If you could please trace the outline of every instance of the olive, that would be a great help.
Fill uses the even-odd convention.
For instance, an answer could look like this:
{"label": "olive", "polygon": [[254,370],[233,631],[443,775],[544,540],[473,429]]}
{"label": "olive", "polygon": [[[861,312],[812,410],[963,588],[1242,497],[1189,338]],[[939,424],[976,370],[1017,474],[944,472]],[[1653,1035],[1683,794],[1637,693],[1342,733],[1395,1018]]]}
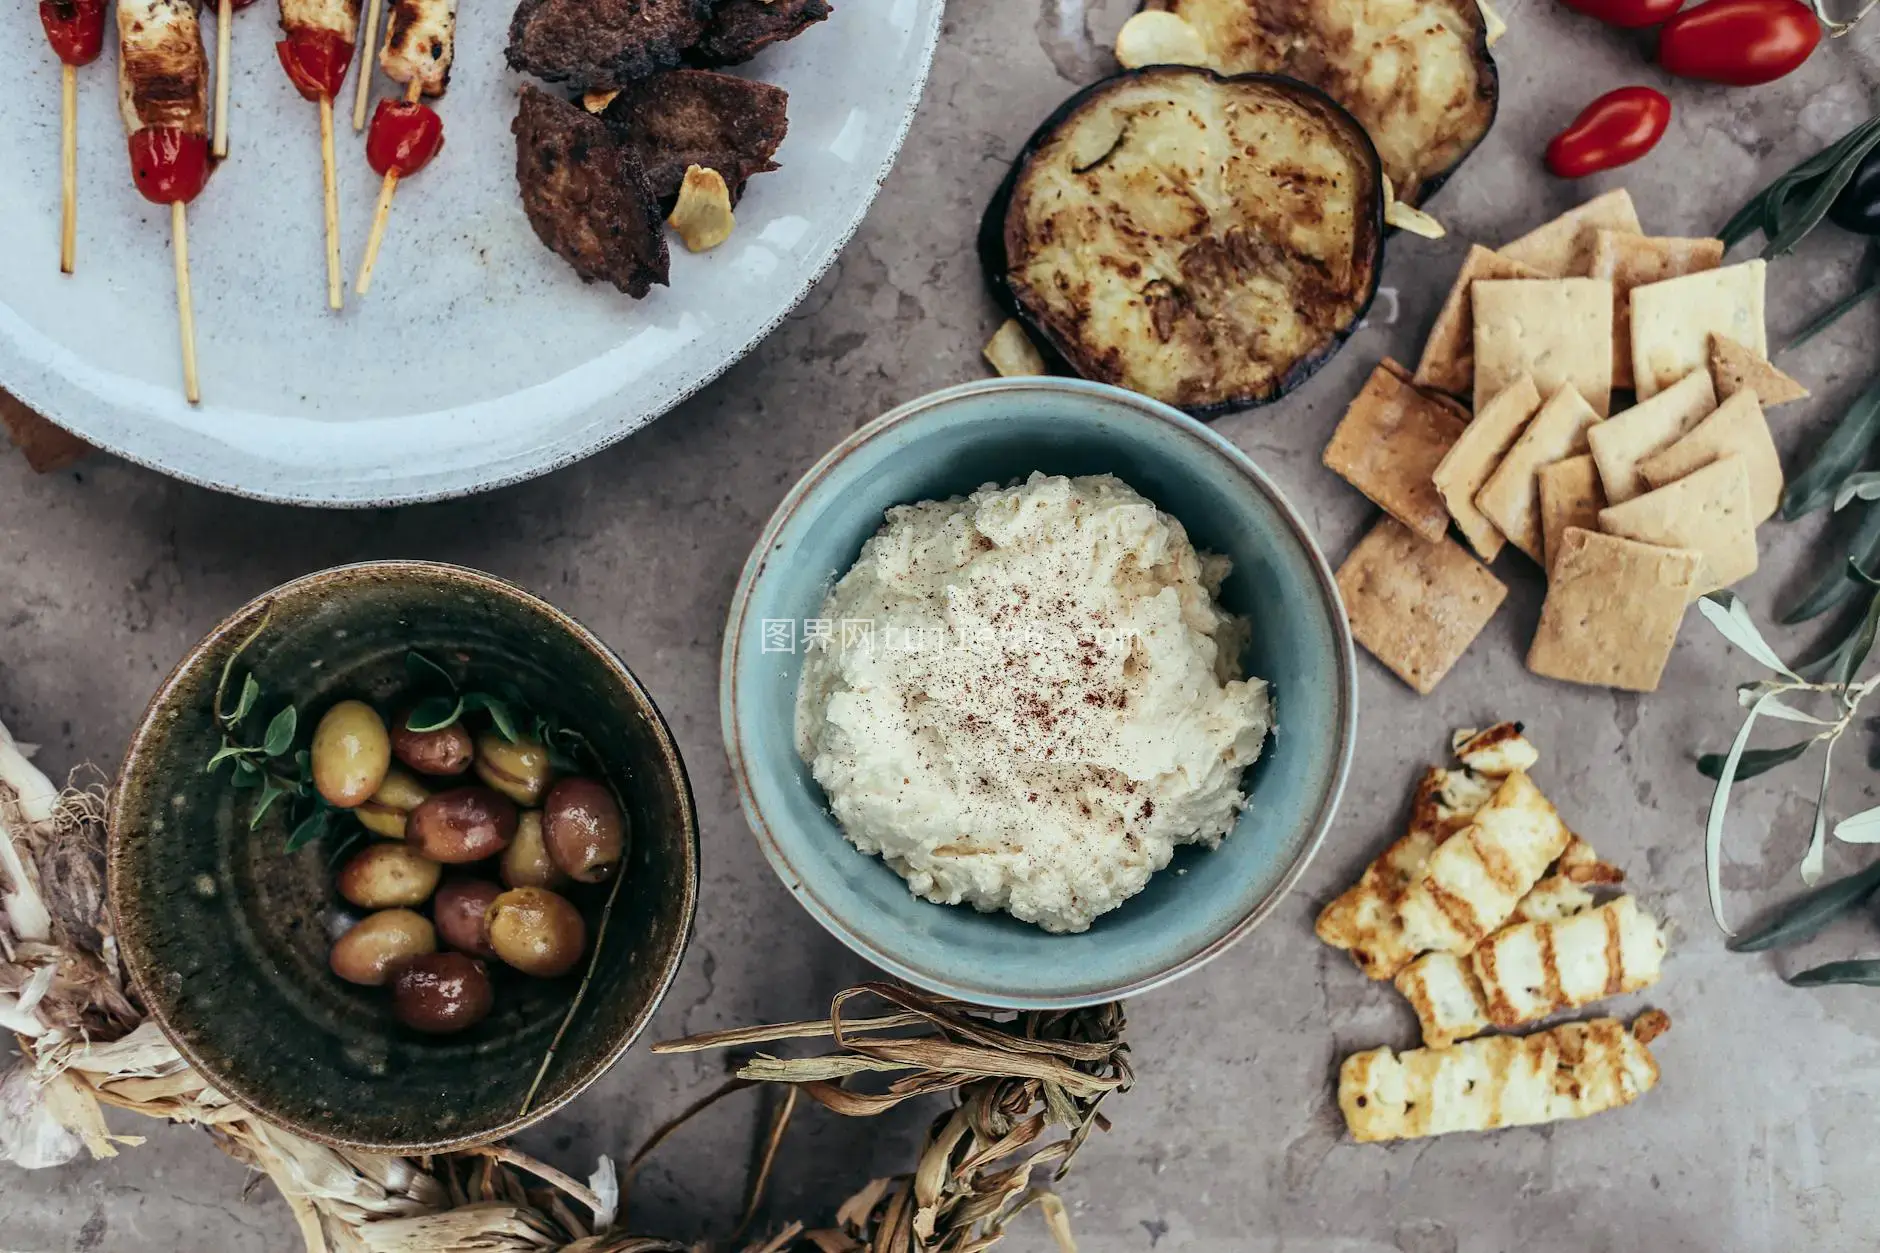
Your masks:
{"label": "olive", "polygon": [[582,883],[604,882],[618,870],[624,852],[626,821],[609,787],[590,778],[571,777],[559,781],[548,793],[544,808],[544,833],[548,853],[562,872]]}
{"label": "olive", "polygon": [[475,1025],[489,1014],[494,999],[488,971],[482,962],[460,953],[434,953],[415,958],[400,967],[392,979],[393,1008],[398,1020],[414,1030],[434,1034],[454,1033]]}
{"label": "olive", "polygon": [[432,910],[439,938],[445,946],[483,958],[498,957],[489,942],[486,920],[488,908],[504,891],[499,885],[485,880],[462,878],[446,882],[438,889]]}
{"label": "olive", "polygon": [[503,854],[501,872],[502,881],[511,888],[528,886],[553,888],[567,880],[550,857],[545,844],[543,817],[539,811],[529,810],[520,815],[515,838]]}
{"label": "olive", "polygon": [[1854,233],[1870,236],[1880,236],[1880,154],[1880,149],[1873,149],[1859,164],[1830,207],[1828,217],[1835,225]]}
{"label": "olive", "polygon": [[462,774],[470,768],[475,752],[469,732],[459,723],[436,730],[423,732],[411,730],[409,726],[410,711],[395,719],[391,734],[392,752],[397,759],[412,770],[430,776],[452,776]]}
{"label": "olive", "polygon": [[488,789],[474,786],[449,790],[430,797],[410,812],[407,824],[408,838],[425,857],[448,864],[460,864],[482,860],[502,852],[514,836],[518,820],[516,806],[505,797]]}
{"label": "olive", "polygon": [[486,918],[490,945],[502,961],[527,974],[547,978],[564,974],[578,962],[586,945],[585,924],[578,910],[568,900],[544,888],[522,887],[504,892],[491,904]]}
{"label": "olive", "polygon": [[477,775],[487,784],[523,806],[534,806],[540,802],[551,778],[551,768],[548,751],[541,743],[527,740],[511,741],[492,730],[477,737],[475,748],[475,767]]}
{"label": "olive", "polygon": [[352,808],[371,798],[384,781],[390,764],[390,739],[383,720],[368,704],[355,700],[345,700],[328,710],[318,724],[311,743],[311,768],[316,789],[332,806]]}
{"label": "olive", "polygon": [[329,965],[334,973],[346,981],[369,986],[379,986],[386,983],[394,967],[408,959],[435,952],[436,934],[429,920],[408,909],[388,909],[369,915],[341,936],[329,952]]}
{"label": "olive", "polygon": [[389,839],[405,839],[408,813],[429,797],[430,793],[418,780],[401,768],[394,766],[389,768],[384,781],[373,796],[353,811],[359,820],[369,831]]}
{"label": "olive", "polygon": [[379,843],[366,848],[352,857],[339,872],[336,884],[341,895],[352,904],[368,909],[416,906],[429,899],[438,884],[443,866],[401,843]]}

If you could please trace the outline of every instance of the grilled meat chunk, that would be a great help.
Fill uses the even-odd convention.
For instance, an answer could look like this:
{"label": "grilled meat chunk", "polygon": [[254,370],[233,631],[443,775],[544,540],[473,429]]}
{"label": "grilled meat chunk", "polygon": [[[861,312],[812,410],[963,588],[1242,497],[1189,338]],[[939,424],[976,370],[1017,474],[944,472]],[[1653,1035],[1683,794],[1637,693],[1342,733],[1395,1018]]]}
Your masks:
{"label": "grilled meat chunk", "polygon": [[720,0],[714,7],[703,36],[686,55],[692,63],[708,66],[724,66],[748,61],[766,47],[795,37],[811,26],[828,18],[833,10],[827,0]]}
{"label": "grilled meat chunk", "polygon": [[664,204],[677,196],[688,166],[697,165],[712,169],[723,176],[735,205],[749,177],[778,168],[771,158],[787,132],[787,91],[768,84],[705,70],[683,69],[660,73],[622,89],[601,116],[616,141],[638,159],[654,196]]}
{"label": "grilled meat chunk", "polygon": [[711,0],[521,0],[512,21],[506,55],[509,67],[552,82],[567,82],[582,90],[611,90],[679,63],[684,52],[702,39],[711,10]]}
{"label": "grilled meat chunk", "polygon": [[617,144],[601,121],[567,100],[532,86],[523,87],[520,109],[512,128],[517,140],[517,172],[525,211],[539,239],[573,267],[584,281],[606,280],[636,299],[646,296],[653,284],[667,284],[669,257],[658,207],[634,152]]}

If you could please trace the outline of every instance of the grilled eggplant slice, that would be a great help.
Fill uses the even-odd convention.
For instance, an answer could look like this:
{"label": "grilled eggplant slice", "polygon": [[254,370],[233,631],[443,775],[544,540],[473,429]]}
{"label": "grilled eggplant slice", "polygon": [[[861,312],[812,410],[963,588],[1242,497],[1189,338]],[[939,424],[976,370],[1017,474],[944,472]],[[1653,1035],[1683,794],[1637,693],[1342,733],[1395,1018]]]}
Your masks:
{"label": "grilled eggplant slice", "polygon": [[1495,118],[1499,98],[1497,70],[1488,50],[1487,27],[1476,0],[1146,0],[1144,8],[1171,11],[1195,27],[1207,52],[1207,66],[1223,73],[1277,73],[1299,78],[1323,90],[1352,113],[1369,132],[1399,200],[1414,207],[1425,201],[1487,133]]}
{"label": "grilled eggplant slice", "polygon": [[1270,401],[1300,383],[1331,355],[1367,310],[1379,280],[1383,200],[1377,155],[1361,126],[1325,94],[1293,79],[1262,75],[1223,77],[1204,69],[1159,65],[1106,79],[1073,97],[1032,137],[989,209],[980,234],[981,260],[996,291],[1074,371],[1206,415]]}

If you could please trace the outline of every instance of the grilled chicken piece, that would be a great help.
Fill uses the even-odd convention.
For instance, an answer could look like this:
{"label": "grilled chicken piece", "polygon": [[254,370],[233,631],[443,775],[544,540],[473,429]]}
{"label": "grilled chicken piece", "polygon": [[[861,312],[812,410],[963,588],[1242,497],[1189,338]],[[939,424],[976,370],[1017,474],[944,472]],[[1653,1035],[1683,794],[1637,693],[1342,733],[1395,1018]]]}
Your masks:
{"label": "grilled chicken piece", "polygon": [[585,91],[613,90],[658,71],[678,65],[684,52],[704,38],[712,0],[522,0],[513,17],[506,55],[509,67],[552,82],[566,82]]}
{"label": "grilled chicken piece", "polygon": [[121,0],[116,11],[121,51],[119,67],[120,108],[128,135],[150,127],[177,129],[192,135],[207,134],[208,65],[195,5],[191,0]]}
{"label": "grilled chicken piece", "polygon": [[677,196],[688,166],[696,165],[715,170],[725,179],[734,206],[751,176],[778,168],[771,158],[787,132],[787,92],[772,85],[705,70],[683,69],[660,73],[626,86],[616,96],[600,116],[617,142],[638,158],[654,196],[665,204]]}
{"label": "grilled chicken piece", "polygon": [[327,31],[339,36],[349,44],[357,44],[360,10],[359,0],[280,0],[280,22],[283,29],[290,32],[298,30],[314,30]]}
{"label": "grilled chicken piece", "polygon": [[827,19],[834,9],[826,0],[720,0],[714,7],[703,37],[687,54],[688,61],[705,66],[725,66],[747,61],[772,44],[793,38],[815,24]]}
{"label": "grilled chicken piece", "polygon": [[606,280],[636,299],[646,296],[653,284],[667,284],[669,259],[658,206],[633,153],[617,144],[601,121],[565,99],[526,85],[513,129],[517,142],[517,172],[525,211],[540,240],[570,264],[585,281]]}
{"label": "grilled chicken piece", "polygon": [[421,82],[424,95],[442,96],[447,88],[454,47],[456,0],[392,0],[384,45],[379,54],[379,64],[388,77],[401,84]]}

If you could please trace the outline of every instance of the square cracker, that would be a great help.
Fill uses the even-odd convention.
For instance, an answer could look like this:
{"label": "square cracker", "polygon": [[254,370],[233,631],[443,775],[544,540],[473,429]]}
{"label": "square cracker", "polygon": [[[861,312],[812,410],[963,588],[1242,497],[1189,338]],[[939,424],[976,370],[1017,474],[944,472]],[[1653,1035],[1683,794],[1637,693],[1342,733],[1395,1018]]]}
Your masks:
{"label": "square cracker", "polygon": [[1721,265],[1725,250],[1722,240],[1710,238],[1652,237],[1603,229],[1595,231],[1589,273],[1590,277],[1610,279],[1614,285],[1614,387],[1627,388],[1634,386],[1631,353],[1629,293],[1633,288],[1692,273],[1716,269]]}
{"label": "square cracker", "polygon": [[1438,466],[1431,478],[1465,538],[1484,561],[1494,561],[1505,540],[1492,521],[1475,506],[1474,498],[1543,403],[1531,377],[1524,374],[1480,409]]}
{"label": "square cracker", "polygon": [[1589,454],[1572,457],[1541,467],[1538,477],[1541,528],[1543,532],[1546,569],[1551,573],[1558,556],[1566,528],[1597,529],[1598,514],[1607,504],[1593,457]]}
{"label": "square cracker", "polygon": [[1526,665],[1535,674],[1572,682],[1647,692],[1656,690],[1703,560],[1695,551],[1667,548],[1571,527],[1563,535],[1561,548]]}
{"label": "square cracker", "polygon": [[1710,369],[1719,399],[1727,399],[1744,389],[1753,390],[1764,409],[1807,398],[1811,394],[1807,388],[1727,335],[1713,334],[1711,338]]}
{"label": "square cracker", "polygon": [[1698,369],[1708,368],[1712,335],[1725,335],[1738,341],[1759,357],[1767,358],[1764,297],[1766,262],[1759,259],[1637,287],[1631,291],[1632,352],[1635,387],[1641,401]]}
{"label": "square cracker", "polygon": [[1480,279],[1495,280],[1539,279],[1548,277],[1530,266],[1508,258],[1479,245],[1472,245],[1426,340],[1414,379],[1417,385],[1441,390],[1462,397],[1470,396],[1473,382],[1473,315],[1471,285]]}
{"label": "square cracker", "polygon": [[1375,370],[1348,409],[1324,451],[1323,463],[1419,536],[1433,542],[1444,537],[1450,516],[1432,478],[1434,471],[1468,424],[1467,413],[1450,397],[1421,391],[1410,383],[1407,369],[1387,357]]}
{"label": "square cracker", "polygon": [[1517,261],[1553,278],[1590,275],[1595,233],[1602,229],[1638,235],[1642,230],[1630,193],[1621,188],[1588,201],[1497,250],[1505,258]]}
{"label": "square cracker", "polygon": [[1667,485],[1599,512],[1599,527],[1607,533],[1667,547],[1684,548],[1699,552],[1704,564],[1690,593],[1692,599],[1736,582],[1757,569],[1758,557],[1747,467],[1743,457],[1730,454]]}
{"label": "square cracker", "polygon": [[1427,694],[1443,678],[1498,609],[1508,590],[1493,574],[1453,541],[1425,542],[1393,518],[1385,517],[1359,542],[1338,571],[1337,580],[1355,639],[1420,694]]}
{"label": "square cracker", "polygon": [[1779,506],[1784,480],[1779,456],[1756,392],[1739,391],[1672,445],[1639,463],[1638,471],[1650,488],[1662,488],[1728,455],[1742,456],[1748,476],[1751,517],[1758,524],[1771,518]]}
{"label": "square cracker", "polygon": [[1699,370],[1631,408],[1613,416],[1589,434],[1589,445],[1599,469],[1604,489],[1610,503],[1621,503],[1649,490],[1637,470],[1638,462],[1665,448],[1687,433],[1717,406],[1709,373]]}
{"label": "square cracker", "polygon": [[1540,393],[1546,397],[1570,383],[1601,418],[1609,411],[1612,382],[1612,284],[1607,279],[1573,278],[1553,280],[1479,280],[1472,285],[1474,323],[1474,396],[1476,409],[1523,373],[1531,374]]}
{"label": "square cracker", "polygon": [[1540,521],[1538,475],[1540,467],[1587,451],[1587,431],[1600,419],[1570,385],[1560,388],[1534,417],[1476,496],[1475,504],[1511,542],[1538,563],[1544,563],[1544,537]]}

